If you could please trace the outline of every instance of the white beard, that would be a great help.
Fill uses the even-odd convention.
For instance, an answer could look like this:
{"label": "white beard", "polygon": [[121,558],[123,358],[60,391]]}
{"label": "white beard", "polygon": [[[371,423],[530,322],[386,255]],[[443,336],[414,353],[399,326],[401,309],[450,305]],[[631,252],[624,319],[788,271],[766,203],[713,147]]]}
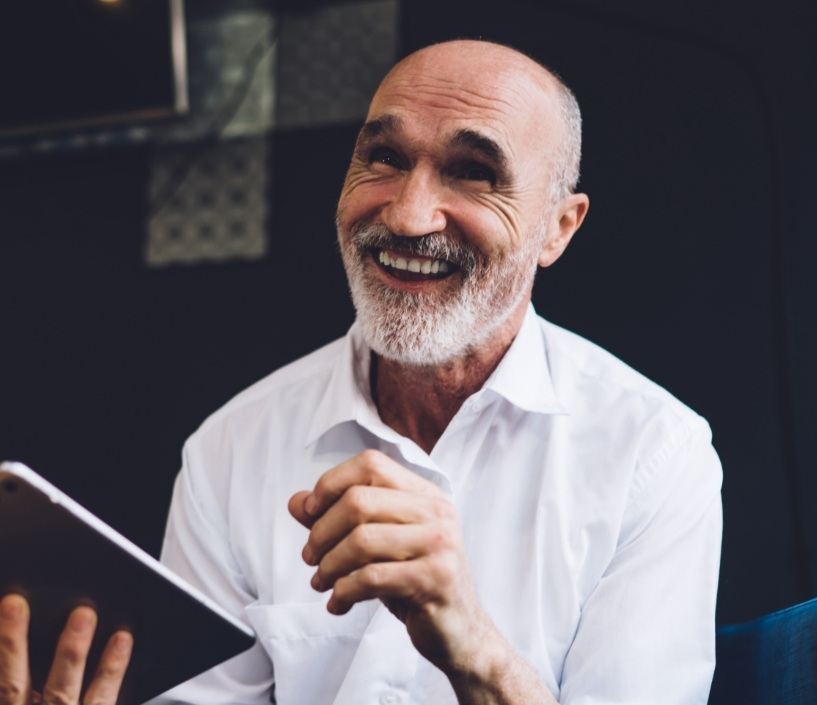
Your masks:
{"label": "white beard", "polygon": [[[495,261],[489,261],[473,247],[454,242],[448,236],[438,234],[409,239],[418,246],[415,254],[450,260],[462,268],[452,276],[462,279],[456,289],[430,293],[408,292],[387,287],[372,271],[370,248],[376,241],[379,247],[390,249],[387,243],[394,237],[384,226],[371,224],[358,228],[345,243],[338,227],[338,237],[357,318],[366,342],[373,351],[384,358],[411,366],[437,366],[467,354],[491,336],[530,291],[536,270],[536,262],[544,234],[544,227],[527,239],[523,247]],[[429,247],[423,247],[423,239],[431,242]],[[401,242],[408,243],[409,238],[400,238]]]}

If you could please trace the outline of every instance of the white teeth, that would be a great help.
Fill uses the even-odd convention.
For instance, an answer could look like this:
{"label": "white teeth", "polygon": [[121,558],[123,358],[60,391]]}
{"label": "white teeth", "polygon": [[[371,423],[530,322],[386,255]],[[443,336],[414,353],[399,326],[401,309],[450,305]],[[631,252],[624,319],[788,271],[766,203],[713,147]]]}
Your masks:
{"label": "white teeth", "polygon": [[446,273],[450,271],[449,263],[443,260],[423,261],[396,256],[390,254],[385,250],[378,251],[378,260],[382,265],[405,271],[416,273],[429,274]]}

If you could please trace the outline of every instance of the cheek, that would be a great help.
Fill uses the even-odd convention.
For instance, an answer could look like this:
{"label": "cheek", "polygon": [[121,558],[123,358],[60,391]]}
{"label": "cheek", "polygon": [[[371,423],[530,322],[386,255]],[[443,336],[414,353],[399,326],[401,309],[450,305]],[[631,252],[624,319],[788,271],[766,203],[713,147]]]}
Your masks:
{"label": "cheek", "polygon": [[494,257],[500,255],[517,246],[518,238],[516,223],[506,215],[494,204],[481,203],[473,199],[463,199],[451,213],[450,220],[454,222],[461,235],[488,257]]}
{"label": "cheek", "polygon": [[345,181],[338,203],[338,218],[345,230],[360,222],[375,222],[382,208],[394,198],[396,187],[393,181],[361,177],[356,178],[351,174]]}

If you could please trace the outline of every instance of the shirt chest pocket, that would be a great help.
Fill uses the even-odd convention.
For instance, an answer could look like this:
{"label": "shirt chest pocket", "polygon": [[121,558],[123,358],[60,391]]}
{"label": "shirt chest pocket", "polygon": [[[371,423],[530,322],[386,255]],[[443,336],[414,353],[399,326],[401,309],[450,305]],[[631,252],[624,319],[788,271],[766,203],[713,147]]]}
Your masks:
{"label": "shirt chest pocket", "polygon": [[377,601],[368,601],[354,606],[347,614],[339,616],[330,614],[322,602],[257,605],[247,606],[246,615],[273,664],[276,705],[290,705],[312,703],[331,705],[351,665],[363,635],[377,605]]}

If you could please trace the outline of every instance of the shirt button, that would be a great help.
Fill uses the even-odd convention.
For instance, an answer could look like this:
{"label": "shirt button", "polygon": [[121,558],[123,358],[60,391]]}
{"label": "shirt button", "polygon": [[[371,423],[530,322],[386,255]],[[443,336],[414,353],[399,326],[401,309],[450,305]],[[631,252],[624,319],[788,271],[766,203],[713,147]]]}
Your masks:
{"label": "shirt button", "polygon": [[394,692],[386,692],[381,695],[379,700],[381,705],[398,705],[401,701],[400,695]]}

